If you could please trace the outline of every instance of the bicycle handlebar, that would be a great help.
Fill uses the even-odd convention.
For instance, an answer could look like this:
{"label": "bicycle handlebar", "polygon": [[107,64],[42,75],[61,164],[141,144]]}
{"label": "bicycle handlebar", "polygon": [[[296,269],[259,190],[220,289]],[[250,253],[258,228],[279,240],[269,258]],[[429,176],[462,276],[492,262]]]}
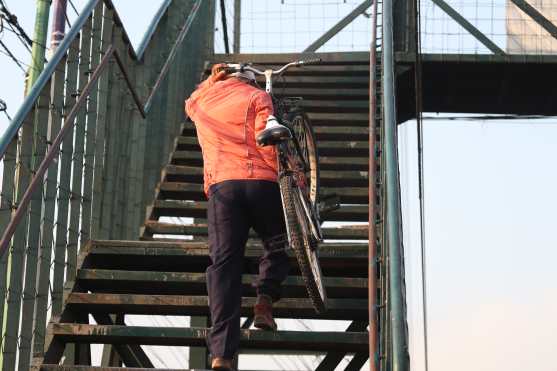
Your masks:
{"label": "bicycle handlebar", "polygon": [[[282,73],[286,70],[291,67],[296,67],[305,65],[316,64],[320,63],[322,61],[321,58],[314,58],[312,59],[295,61],[287,64],[277,70],[273,70],[272,74],[277,75]],[[227,73],[242,72],[247,70],[259,75],[265,75],[265,72],[253,67],[248,64],[244,64],[240,63],[238,68],[238,65],[229,64],[226,68]]]}

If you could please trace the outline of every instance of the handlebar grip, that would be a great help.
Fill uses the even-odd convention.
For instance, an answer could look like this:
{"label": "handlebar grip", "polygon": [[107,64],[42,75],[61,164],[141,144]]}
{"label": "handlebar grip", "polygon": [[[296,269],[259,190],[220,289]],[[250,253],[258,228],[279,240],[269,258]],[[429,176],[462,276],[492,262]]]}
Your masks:
{"label": "handlebar grip", "polygon": [[314,58],[310,59],[304,60],[299,61],[299,64],[302,65],[318,64],[323,61],[322,60],[321,58]]}

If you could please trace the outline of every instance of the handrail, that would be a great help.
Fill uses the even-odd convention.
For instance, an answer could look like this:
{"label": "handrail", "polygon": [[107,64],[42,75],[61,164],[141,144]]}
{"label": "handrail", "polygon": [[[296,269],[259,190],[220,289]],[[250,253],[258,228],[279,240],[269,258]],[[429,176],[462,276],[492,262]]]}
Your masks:
{"label": "handrail", "polygon": [[[132,84],[122,60],[114,46],[110,45],[99,65],[95,70],[66,119],[62,128],[53,142],[26,190],[0,241],[0,259],[5,252],[20,220],[25,212],[35,188],[39,185],[48,167],[59,150],[58,148],[62,142],[64,136],[72,125],[78,111],[87,99],[93,86],[106,67],[110,58],[114,56],[135,103],[144,119],[151,106],[155,94],[170,69],[170,65],[175,57],[178,49],[198,13],[202,0],[197,0],[184,24],[170,53],[145,103],[142,103]],[[79,17],[74,26],[63,40],[53,57],[41,74],[18,112],[10,124],[8,131],[1,139],[0,153],[2,158],[10,142],[21,126],[24,119],[32,108],[41,91],[45,86],[54,71],[80,30],[99,1],[104,1],[112,5],[111,0],[91,0]],[[152,37],[146,34],[147,39]]]}
{"label": "handrail", "polygon": [[189,30],[196,16],[201,5],[202,0],[197,0],[193,7],[184,24],[167,59],[145,103],[144,107],[147,112],[150,110],[154,96],[156,92],[159,88],[163,80],[170,69],[170,66],[176,55],[178,47],[182,42],[185,36]]}
{"label": "handrail", "polygon": [[152,38],[155,32],[156,28],[172,1],[173,0],[164,0],[159,9],[153,18],[146,31],[137,49],[136,54],[138,60],[142,60],[146,49],[149,42]]}
{"label": "handrail", "polygon": [[[60,62],[67,52],[99,2],[104,2],[109,8],[114,9],[114,14],[117,23],[123,24],[113,4],[112,0],[89,0],[80,14],[60,44],[32,87],[29,93],[24,100],[22,105],[16,113],[8,126],[7,130],[0,139],[0,159],[3,158],[7,150],[8,146],[23,124],[25,118],[32,109],[42,90],[46,85]],[[152,37],[157,26],[172,0],[165,0],[149,26],[152,31],[148,30],[143,39],[140,47],[137,53],[134,49],[124,28],[123,36],[129,45],[131,56],[134,60],[140,61],[143,56],[148,42]]]}
{"label": "handrail", "polygon": [[91,76],[90,80],[84,88],[77,101],[72,108],[67,117],[63,126],[52,143],[45,157],[34,175],[32,180],[25,192],[16,210],[3,234],[0,244],[0,259],[5,252],[16,229],[19,222],[23,216],[34,192],[37,187],[41,182],[46,171],[55,157],[59,153],[59,148],[65,136],[71,128],[79,110],[87,100],[91,91],[101,74],[106,68],[110,59],[114,56],[123,74],[127,84],[131,91],[133,100],[140,111],[144,119],[146,116],[141,103],[130,81],[120,56],[114,46],[110,45],[100,63]]}

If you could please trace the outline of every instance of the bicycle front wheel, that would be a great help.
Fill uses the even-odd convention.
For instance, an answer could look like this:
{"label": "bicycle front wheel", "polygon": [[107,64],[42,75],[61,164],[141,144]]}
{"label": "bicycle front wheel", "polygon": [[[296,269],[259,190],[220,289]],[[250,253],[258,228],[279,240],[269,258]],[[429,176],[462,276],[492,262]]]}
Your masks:
{"label": "bicycle front wheel", "polygon": [[315,309],[318,313],[322,313],[326,311],[326,292],[322,280],[322,275],[317,252],[317,241],[313,236],[311,230],[310,222],[303,207],[300,190],[296,185],[292,176],[286,175],[279,180],[289,242],[298,262],[299,268],[308,292],[309,297]]}

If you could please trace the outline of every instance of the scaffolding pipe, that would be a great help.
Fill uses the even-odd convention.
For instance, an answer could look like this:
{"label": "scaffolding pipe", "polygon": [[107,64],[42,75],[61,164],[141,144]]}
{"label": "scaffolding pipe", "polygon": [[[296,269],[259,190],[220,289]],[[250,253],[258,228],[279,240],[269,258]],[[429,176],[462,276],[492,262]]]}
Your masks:
{"label": "scaffolding pipe", "polygon": [[394,31],[393,14],[393,0],[385,0],[383,4],[383,42],[382,46],[383,74],[384,124],[385,146],[384,150],[386,169],[386,209],[387,236],[389,267],[388,272],[389,284],[390,318],[392,338],[392,371],[408,371],[409,367],[405,330],[404,301],[402,279],[402,256],[400,212],[399,178],[397,152],[397,132],[395,86],[395,68],[393,35]]}
{"label": "scaffolding pipe", "polygon": [[54,8],[53,15],[53,20],[51,38],[51,51],[55,50],[61,42],[64,37],[65,33],[65,25],[67,4],[67,0],[54,0],[53,7]]}

